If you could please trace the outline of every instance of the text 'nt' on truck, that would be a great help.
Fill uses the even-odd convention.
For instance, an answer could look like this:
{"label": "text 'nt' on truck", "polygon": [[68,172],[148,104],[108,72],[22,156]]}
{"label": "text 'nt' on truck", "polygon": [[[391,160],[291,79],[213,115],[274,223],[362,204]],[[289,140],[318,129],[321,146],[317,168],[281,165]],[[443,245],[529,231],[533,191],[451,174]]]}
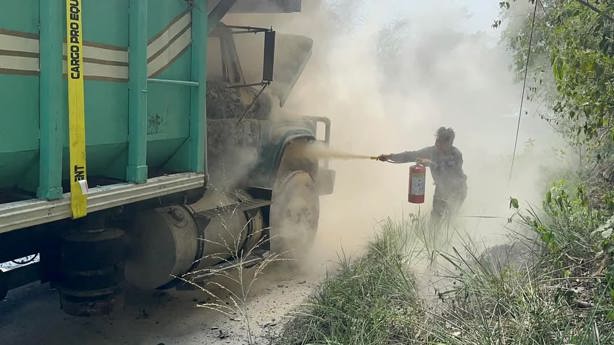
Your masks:
{"label": "text 'nt' on truck", "polygon": [[[258,262],[273,250],[299,254],[313,240],[319,218],[319,196],[332,193],[334,174],[327,164],[301,155],[301,147],[315,141],[330,142],[330,121],[325,117],[285,116],[281,108],[311,55],[312,40],[304,36],[278,34],[270,28],[225,25],[221,20],[232,13],[266,13],[272,15],[301,11],[301,0],[116,0],[94,1],[70,0],[25,0],[1,3],[0,16],[0,268],[0,299],[10,290],[35,281],[49,282],[58,289],[62,308],[70,314],[89,315],[108,313],[125,285],[146,289],[169,288],[206,279],[215,270],[233,267],[238,262]],[[71,168],[79,152],[85,153],[83,166],[76,170]],[[70,85],[71,78],[83,82],[82,94]],[[75,206],[83,205],[84,217],[76,217]],[[247,54],[240,53],[242,39],[250,48]],[[72,200],[81,193],[84,200]]]}

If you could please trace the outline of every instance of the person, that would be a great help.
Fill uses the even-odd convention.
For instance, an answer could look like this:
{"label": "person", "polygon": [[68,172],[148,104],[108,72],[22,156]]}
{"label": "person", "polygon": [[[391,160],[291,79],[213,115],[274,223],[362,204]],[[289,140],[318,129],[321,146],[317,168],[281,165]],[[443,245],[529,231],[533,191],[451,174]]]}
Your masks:
{"label": "person", "polygon": [[436,187],[433,198],[433,204],[431,214],[431,221],[435,226],[439,226],[443,220],[449,221],[458,211],[465,199],[467,192],[466,176],[463,171],[463,160],[461,151],[453,145],[455,134],[452,128],[440,127],[436,133],[435,145],[423,148],[416,151],[407,151],[395,154],[383,154],[377,157],[378,160],[393,163],[402,163],[415,162],[429,167]]}

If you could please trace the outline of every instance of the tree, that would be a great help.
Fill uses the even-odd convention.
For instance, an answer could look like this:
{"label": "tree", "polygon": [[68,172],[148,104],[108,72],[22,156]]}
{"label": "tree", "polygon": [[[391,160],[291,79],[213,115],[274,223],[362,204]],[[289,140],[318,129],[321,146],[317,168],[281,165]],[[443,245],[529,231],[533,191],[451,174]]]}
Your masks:
{"label": "tree", "polygon": [[[499,1],[504,13],[503,22],[507,21],[504,37],[508,46],[513,51],[515,62],[514,67],[516,71],[523,74],[528,53],[533,7],[537,5],[534,25],[531,58],[529,65],[529,74],[533,82],[531,96],[540,97],[551,105],[551,114],[544,116],[577,142],[599,147],[611,146],[614,141],[614,19],[614,0],[597,0],[589,2],[582,0],[529,0],[532,10],[529,16],[522,19],[520,23],[514,23],[513,10],[515,1]],[[494,26],[498,27],[502,22],[497,20]]]}

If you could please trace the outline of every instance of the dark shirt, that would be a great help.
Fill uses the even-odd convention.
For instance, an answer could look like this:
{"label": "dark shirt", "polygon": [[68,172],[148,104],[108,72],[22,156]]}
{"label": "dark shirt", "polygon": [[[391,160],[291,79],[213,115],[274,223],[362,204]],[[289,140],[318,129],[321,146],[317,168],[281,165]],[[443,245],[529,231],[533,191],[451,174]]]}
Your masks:
{"label": "dark shirt", "polygon": [[429,146],[416,151],[407,151],[389,156],[390,160],[396,163],[403,163],[414,162],[420,159],[428,159],[433,162],[429,165],[431,174],[436,185],[443,188],[452,189],[464,188],[466,184],[466,176],[463,171],[462,166],[463,162],[462,153],[456,147],[452,147],[450,151],[445,153],[433,146]]}

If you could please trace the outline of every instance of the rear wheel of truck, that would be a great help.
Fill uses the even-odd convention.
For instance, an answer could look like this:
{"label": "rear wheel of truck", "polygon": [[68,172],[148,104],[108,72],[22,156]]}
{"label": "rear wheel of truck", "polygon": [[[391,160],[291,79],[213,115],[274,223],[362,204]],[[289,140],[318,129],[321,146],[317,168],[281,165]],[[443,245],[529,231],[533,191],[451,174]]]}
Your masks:
{"label": "rear wheel of truck", "polygon": [[319,212],[319,197],[315,182],[310,173],[304,170],[292,170],[278,179],[273,189],[272,202],[270,214],[271,234],[271,250],[285,258],[300,260],[306,256],[314,241],[318,226]]}
{"label": "rear wheel of truck", "polygon": [[81,221],[74,222],[74,227],[62,235],[61,242],[60,267],[58,286],[59,290],[61,307],[66,313],[76,316],[90,316],[107,315],[122,302],[120,286],[124,279],[124,263],[126,251],[126,240],[125,233],[122,229],[105,226],[105,215],[95,214]]}

